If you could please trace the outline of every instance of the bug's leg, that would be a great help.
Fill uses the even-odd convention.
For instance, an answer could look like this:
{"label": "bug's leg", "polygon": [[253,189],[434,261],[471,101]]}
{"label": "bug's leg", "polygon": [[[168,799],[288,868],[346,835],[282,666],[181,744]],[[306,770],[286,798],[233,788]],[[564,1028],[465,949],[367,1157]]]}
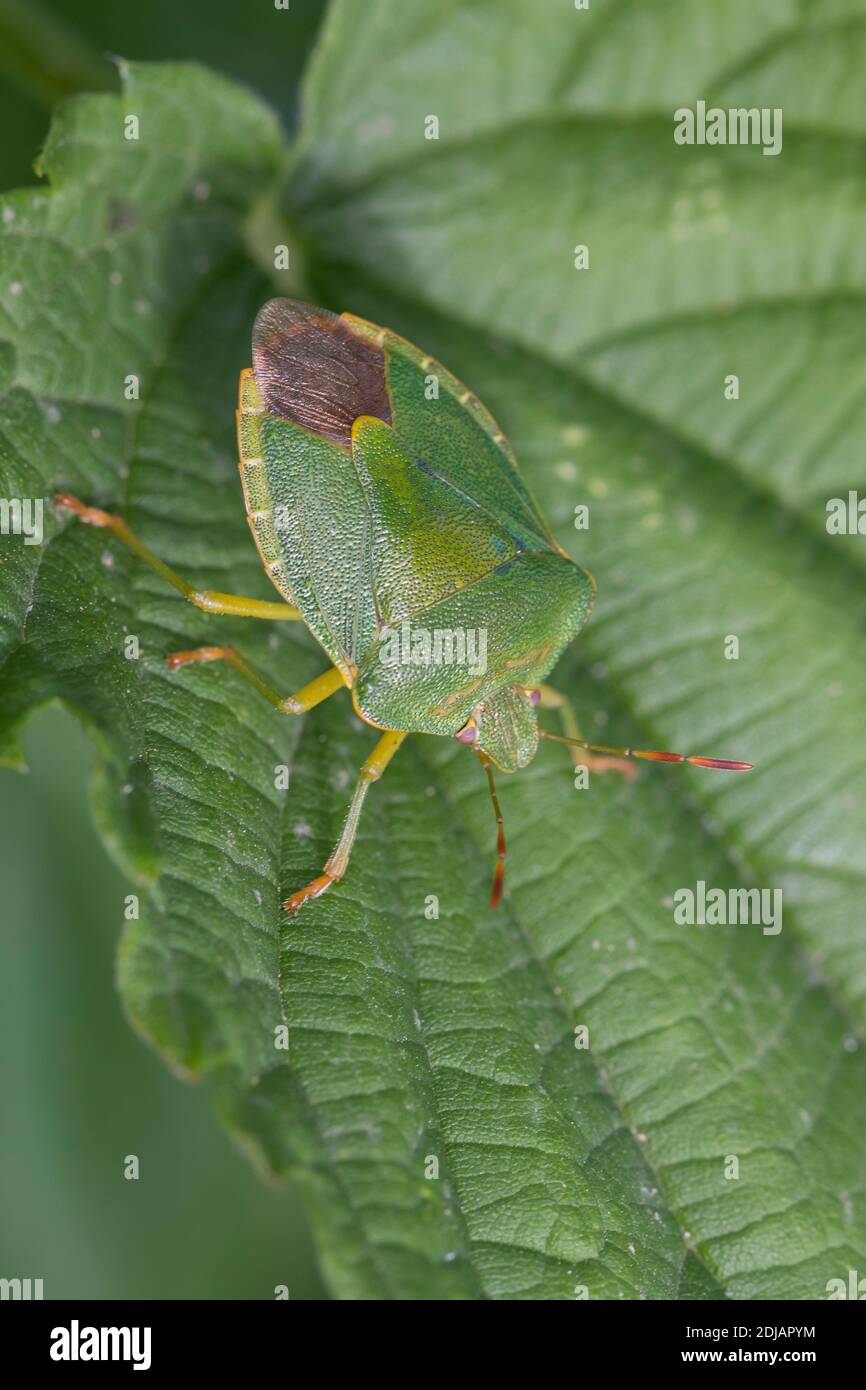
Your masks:
{"label": "bug's leg", "polygon": [[[628,780],[632,780],[638,773],[635,764],[623,758],[609,756],[572,746],[571,755],[574,766],[585,766],[592,772],[601,772],[615,770]],[[540,685],[538,689],[540,696],[540,707],[557,711],[566,737],[581,742],[582,736],[572,706],[567,697],[550,686]]]}
{"label": "bug's leg", "polygon": [[283,905],[284,911],[296,913],[307,900],[318,897],[345,874],[356,833],[363,804],[370,785],[379,779],[406,736],[406,731],[387,731],[380,739],[369,758],[363,764],[340,837],[331,856],[321,873],[303,888],[292,894]]}
{"label": "bug's leg", "polygon": [[337,667],[333,667],[293,694],[284,697],[266,682],[233,646],[207,646],[191,650],[172,653],[166,659],[167,667],[173,671],[184,665],[222,660],[234,668],[272,704],[282,713],[301,714],[316,706],[345,685],[344,677]]}
{"label": "bug's leg", "polygon": [[300,615],[298,609],[282,601],[269,601],[206,590],[197,590],[155,555],[128,526],[122,517],[86,505],[70,494],[63,493],[55,495],[57,504],[72,511],[86,524],[96,527],[109,529],[140,558],[183,594],[186,599],[202,610],[212,613],[277,620],[299,619]]}

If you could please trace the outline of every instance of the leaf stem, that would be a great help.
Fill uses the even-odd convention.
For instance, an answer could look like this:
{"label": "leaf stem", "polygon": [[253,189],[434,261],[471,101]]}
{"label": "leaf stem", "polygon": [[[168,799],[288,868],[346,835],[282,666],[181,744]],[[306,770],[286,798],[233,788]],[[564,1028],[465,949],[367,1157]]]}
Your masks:
{"label": "leaf stem", "polygon": [[310,298],[310,291],[307,278],[307,257],[301,240],[281,206],[275,189],[270,189],[252,205],[244,224],[244,239],[251,258],[269,277],[281,293],[289,297]]}

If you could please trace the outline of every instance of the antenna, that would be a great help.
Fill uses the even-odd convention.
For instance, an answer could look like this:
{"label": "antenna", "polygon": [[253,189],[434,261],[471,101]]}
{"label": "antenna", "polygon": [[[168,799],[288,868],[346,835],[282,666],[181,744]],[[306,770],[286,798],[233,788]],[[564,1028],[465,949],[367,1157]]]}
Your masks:
{"label": "antenna", "polygon": [[498,860],[491,889],[490,906],[496,908],[501,900],[504,878],[504,863],[506,855],[506,846],[503,819],[494,782],[492,761],[482,750],[477,750],[479,759],[483,766],[487,777],[489,793],[493,807],[498,828],[497,847]]}
{"label": "antenna", "polygon": [[693,755],[684,755],[673,752],[610,747],[591,743],[578,739],[555,734],[540,728],[539,735],[544,738],[561,743],[608,755],[660,762],[685,763],[707,768],[730,771],[742,771],[751,770],[754,765],[748,762],[729,760]]}

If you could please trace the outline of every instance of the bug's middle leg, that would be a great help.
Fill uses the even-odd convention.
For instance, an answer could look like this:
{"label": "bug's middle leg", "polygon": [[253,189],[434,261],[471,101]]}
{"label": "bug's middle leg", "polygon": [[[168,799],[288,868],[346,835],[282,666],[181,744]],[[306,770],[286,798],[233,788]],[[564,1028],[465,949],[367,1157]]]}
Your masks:
{"label": "bug's middle leg", "polygon": [[[619,772],[625,779],[632,780],[637,774],[637,766],[625,759],[597,753],[572,746],[570,750],[574,766],[583,765],[591,771],[600,772],[612,770]],[[557,711],[566,737],[578,740],[583,739],[572,705],[566,696],[552,687],[543,684],[538,687],[540,694],[540,707]]]}
{"label": "bug's middle leg", "polygon": [[318,897],[345,874],[357,830],[363,803],[370,785],[379,779],[406,736],[406,731],[389,731],[384,733],[362,767],[339,840],[322,872],[304,887],[292,894],[282,905],[286,912],[296,913],[307,900]]}
{"label": "bug's middle leg", "polygon": [[206,646],[200,648],[172,653],[165,660],[170,671],[189,664],[223,660],[231,666],[280,712],[299,715],[319,704],[346,684],[344,677],[337,667],[333,667],[293,694],[284,697],[264,680],[233,646]]}

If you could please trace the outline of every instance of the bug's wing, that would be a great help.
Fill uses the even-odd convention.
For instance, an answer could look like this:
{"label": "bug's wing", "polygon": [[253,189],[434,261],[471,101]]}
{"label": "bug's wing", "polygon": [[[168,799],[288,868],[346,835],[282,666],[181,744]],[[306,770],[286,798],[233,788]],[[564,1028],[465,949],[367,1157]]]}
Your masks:
{"label": "bug's wing", "polygon": [[252,341],[254,374],[269,413],[289,421],[349,449],[352,424],[360,415],[372,415],[390,423],[391,415],[382,348],[353,330],[348,321],[328,311],[283,297],[267,302],[256,317]]}
{"label": "bug's wing", "polygon": [[395,430],[380,420],[366,415],[355,422],[352,433],[352,458],[365,495],[372,531],[371,564],[374,601],[379,621],[390,626],[418,616],[447,596],[465,589],[525,551],[540,547],[531,533],[503,523],[475,497],[442,476],[410,448]]}
{"label": "bug's wing", "polygon": [[[509,442],[486,407],[458,379],[433,358],[393,332],[346,313],[343,318],[372,344],[379,344],[384,358],[393,427],[439,475],[464,489],[506,523],[530,533],[536,543],[556,549],[547,525],[521,474]],[[386,418],[380,411],[368,412]]]}
{"label": "bug's wing", "polygon": [[[588,618],[594,598],[593,578],[566,558],[549,550],[526,551],[466,588],[452,594],[425,612],[421,623],[409,622],[408,631],[440,636],[440,659],[404,661],[399,626],[372,645],[358,674],[354,695],[360,715],[383,727],[446,735],[456,733],[480,703],[495,700],[505,687],[533,687],[546,679],[562,652]],[[504,747],[508,740],[504,723],[497,730],[495,713],[486,719],[491,755],[508,771],[510,755]],[[518,749],[518,759],[528,751],[528,714],[510,743]],[[485,748],[483,724],[480,747]]]}
{"label": "bug's wing", "polygon": [[364,495],[350,457],[351,424],[362,414],[390,420],[383,351],[336,314],[288,299],[275,299],[262,306],[253,328],[253,372],[242,375],[238,431],[242,477],[249,521],[267,572],[282,595],[299,607],[307,625],[349,679],[377,632],[370,580],[370,531]]}

